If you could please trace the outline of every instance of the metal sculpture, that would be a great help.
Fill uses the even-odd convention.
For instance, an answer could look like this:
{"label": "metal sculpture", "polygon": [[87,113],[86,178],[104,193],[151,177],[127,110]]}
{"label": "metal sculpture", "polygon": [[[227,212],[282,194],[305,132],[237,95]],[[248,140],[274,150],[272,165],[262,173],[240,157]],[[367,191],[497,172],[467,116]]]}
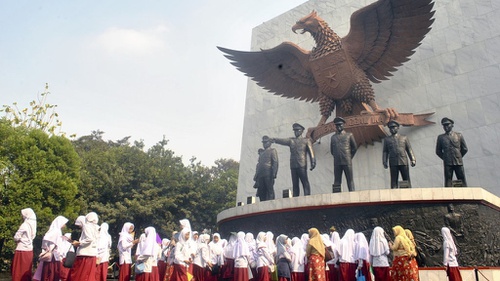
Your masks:
{"label": "metal sculpture", "polygon": [[335,126],[332,122],[325,124],[335,108],[337,116],[346,119],[346,129],[352,132],[358,144],[367,144],[387,136],[382,127],[392,118],[404,126],[433,124],[424,119],[433,113],[421,115],[400,114],[393,108],[382,109],[376,102],[374,92],[370,82],[378,83],[382,80],[387,80],[398,67],[408,60],[428,32],[433,21],[432,0],[380,0],[353,13],[351,17],[351,29],[347,36],[340,38],[315,11],[299,20],[292,28],[293,33],[299,30],[303,33],[308,32],[314,38],[316,45],[310,52],[291,42],[284,42],[274,48],[255,52],[239,51],[218,47],[235,66],[265,89],[279,96],[313,102],[319,102],[321,118],[316,128],[310,128],[308,135],[314,141],[320,137],[335,131]]}

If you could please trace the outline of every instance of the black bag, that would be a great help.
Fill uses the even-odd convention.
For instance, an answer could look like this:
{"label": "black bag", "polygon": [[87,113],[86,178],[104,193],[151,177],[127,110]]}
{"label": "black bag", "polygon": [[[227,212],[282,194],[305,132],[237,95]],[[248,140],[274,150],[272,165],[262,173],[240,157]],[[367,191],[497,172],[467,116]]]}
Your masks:
{"label": "black bag", "polygon": [[72,251],[70,251],[73,247],[74,246],[70,246],[70,250],[66,253],[66,258],[64,259],[63,266],[66,268],[71,268],[73,265],[75,261],[76,256],[76,252]]}
{"label": "black bag", "polygon": [[211,272],[212,276],[218,275],[220,272],[220,265],[216,264],[214,264],[211,269]]}

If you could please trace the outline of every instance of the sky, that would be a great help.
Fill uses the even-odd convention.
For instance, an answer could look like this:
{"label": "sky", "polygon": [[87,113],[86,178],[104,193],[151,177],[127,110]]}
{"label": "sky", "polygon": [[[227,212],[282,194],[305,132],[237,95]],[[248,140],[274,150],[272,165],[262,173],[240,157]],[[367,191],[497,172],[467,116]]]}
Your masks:
{"label": "sky", "polygon": [[103,131],[105,140],[117,141],[130,136],[130,142],[143,141],[147,149],[164,138],[169,141],[167,146],[187,164],[192,157],[206,166],[212,166],[215,160],[223,158],[239,161],[241,146],[247,78],[228,62],[216,46],[249,51],[253,28],[307,1],[305,0],[193,0],[189,1],[155,0],[57,1],[3,0],[0,5],[0,106],[17,103],[19,108],[29,108],[29,102],[38,98],[48,82],[50,93],[46,102],[57,106],[56,111],[63,124],[62,129],[67,135],[76,134],[77,138],[98,130]]}

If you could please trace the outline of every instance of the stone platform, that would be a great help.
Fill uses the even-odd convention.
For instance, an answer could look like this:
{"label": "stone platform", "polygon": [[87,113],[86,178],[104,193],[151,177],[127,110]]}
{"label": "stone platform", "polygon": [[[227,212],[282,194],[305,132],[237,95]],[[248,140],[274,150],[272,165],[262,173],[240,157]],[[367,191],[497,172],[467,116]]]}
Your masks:
{"label": "stone platform", "polygon": [[283,233],[291,237],[300,236],[312,226],[327,234],[330,226],[335,226],[341,237],[349,227],[358,232],[363,232],[369,241],[374,226],[381,226],[392,237],[392,226],[399,225],[412,230],[420,250],[425,256],[425,266],[440,266],[442,259],[442,239],[440,231],[441,227],[447,225],[455,231],[456,244],[460,251],[459,262],[460,266],[486,266],[495,267],[500,266],[500,198],[482,188],[476,187],[465,188],[428,188],[365,190],[361,191],[324,194],[279,199],[240,206],[225,210],[218,215],[219,232],[225,237],[232,231],[252,232],[255,236],[259,231],[272,231],[276,236]]}

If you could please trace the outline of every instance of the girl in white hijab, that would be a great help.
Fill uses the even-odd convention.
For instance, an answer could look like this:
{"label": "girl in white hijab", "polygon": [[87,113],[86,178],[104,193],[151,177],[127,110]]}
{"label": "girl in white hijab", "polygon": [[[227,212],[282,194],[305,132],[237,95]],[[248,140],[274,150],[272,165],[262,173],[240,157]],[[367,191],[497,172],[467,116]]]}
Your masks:
{"label": "girl in white hijab", "polygon": [[367,240],[363,233],[359,232],[360,233],[355,233],[354,241],[355,240],[354,258],[357,263],[357,268],[356,272],[361,271],[365,277],[366,281],[371,281],[370,265],[369,261],[370,259],[369,248]]}
{"label": "girl in white hijab", "polygon": [[123,226],[121,231],[119,234],[119,238],[117,246],[119,257],[119,266],[120,270],[119,277],[119,281],[130,281],[131,273],[131,267],[132,261],[131,254],[131,250],[134,245],[138,243],[139,240],[137,239],[134,240],[134,225],[130,222],[126,222]]}
{"label": "girl in white hijab", "polygon": [[270,277],[271,269],[275,270],[274,269],[274,258],[269,251],[267,241],[267,237],[265,232],[259,232],[256,239],[257,247],[257,280],[254,281],[269,281]]}
{"label": "girl in white hijab", "polygon": [[[52,222],[48,230],[44,236],[42,240],[42,252],[39,259],[40,262],[33,278],[35,280],[50,280],[59,281],[60,277],[61,255],[59,254],[58,245],[61,245],[64,238],[61,230],[67,223],[68,219],[62,216],[57,216]],[[62,252],[66,249],[61,249]]]}
{"label": "girl in white hijab", "polygon": [[109,262],[110,254],[112,243],[111,235],[108,233],[109,227],[108,223],[103,222],[100,227],[99,239],[97,245],[98,254],[97,259],[97,276],[96,281],[106,281],[107,277],[107,271]]}
{"label": "girl in white hijab", "polygon": [[221,270],[222,270],[221,274],[223,279],[228,279],[232,280],[234,277],[234,265],[235,263],[234,248],[237,238],[237,237],[236,233],[232,232],[231,233],[228,240],[223,248],[223,253],[224,263]]}
{"label": "girl in white hijab", "polygon": [[30,208],[21,209],[21,214],[24,221],[23,222],[17,231],[14,236],[14,241],[16,244],[15,252],[11,267],[12,279],[13,280],[29,281],[32,277],[33,246],[33,240],[36,236],[37,220],[34,211]]}
{"label": "girl in white hijab", "polygon": [[233,252],[233,256],[235,257],[234,268],[234,281],[249,281],[249,275],[248,270],[250,253],[248,245],[245,239],[245,233],[241,231],[237,233],[237,239],[234,245]]}
{"label": "girl in white hijab", "polygon": [[340,280],[351,280],[355,274],[357,267],[356,262],[354,258],[354,252],[355,244],[354,239],[355,233],[353,229],[348,229],[340,241],[338,252],[339,254],[339,260],[340,264],[339,266]]}
{"label": "girl in white hijab", "polygon": [[375,280],[390,281],[390,269],[388,257],[390,250],[387,239],[386,239],[384,230],[378,226],[373,230],[369,245],[370,260],[373,270]]}
{"label": "girl in white hijab", "polygon": [[136,279],[134,279],[138,281],[149,280],[156,280],[160,277],[153,277],[153,267],[156,267],[156,257],[158,253],[157,246],[156,236],[156,232],[155,228],[150,226],[145,229],[144,237],[143,241],[139,242],[140,248],[136,261],[136,266],[140,263],[144,263],[144,271],[138,275],[136,271]]}
{"label": "girl in white hijab", "polygon": [[210,258],[210,252],[208,246],[210,239],[210,235],[203,233],[198,236],[197,248],[195,256],[193,262],[193,275],[196,281],[209,281],[210,271],[206,268],[211,268],[212,264]]}
{"label": "girl in white hijab", "polygon": [[174,257],[174,268],[172,274],[173,280],[178,281],[187,281],[188,268],[192,264],[194,256],[193,252],[192,252],[190,240],[191,240],[191,229],[185,226],[181,231],[179,235],[179,241],[176,243]]}
{"label": "girl in white hijab", "polygon": [[246,241],[249,248],[250,253],[249,260],[250,267],[252,272],[252,275],[255,279],[257,276],[257,265],[256,261],[257,257],[257,248],[256,241],[253,234],[249,232],[245,234],[245,241]]}
{"label": "girl in white hijab", "polygon": [[443,239],[443,264],[446,266],[448,279],[450,281],[462,281],[462,277],[458,268],[458,264],[457,257],[458,251],[456,246],[452,235],[448,227],[442,227],[441,231]]}
{"label": "girl in white hijab", "polygon": [[291,251],[291,279],[294,281],[305,281],[305,272],[306,254],[302,240],[297,237],[293,237],[291,243],[292,244]]}
{"label": "girl in white hijab", "polygon": [[212,266],[211,271],[212,269],[212,275],[216,277],[218,277],[219,273],[220,273],[220,269],[223,263],[223,254],[222,256],[223,248],[223,242],[221,238],[219,233],[215,233],[212,240],[208,245],[210,252],[210,257]]}
{"label": "girl in white hijab", "polygon": [[339,279],[339,267],[338,263],[339,259],[339,251],[338,251],[340,243],[340,238],[339,233],[335,230],[334,229],[331,233],[330,239],[333,256],[333,259],[327,262],[328,269],[328,273],[330,277],[330,281],[338,281]]}
{"label": "girl in white hijab", "polygon": [[[70,275],[69,279],[73,281],[77,280],[80,281],[95,280],[96,273],[97,253],[98,255],[97,246],[99,238],[99,232],[98,217],[95,212],[90,212],[85,217],[85,221],[82,225],[82,232],[79,240],[73,242],[73,245],[78,247],[76,253],[76,259],[70,271]],[[81,224],[81,220],[77,219],[76,225]]]}

